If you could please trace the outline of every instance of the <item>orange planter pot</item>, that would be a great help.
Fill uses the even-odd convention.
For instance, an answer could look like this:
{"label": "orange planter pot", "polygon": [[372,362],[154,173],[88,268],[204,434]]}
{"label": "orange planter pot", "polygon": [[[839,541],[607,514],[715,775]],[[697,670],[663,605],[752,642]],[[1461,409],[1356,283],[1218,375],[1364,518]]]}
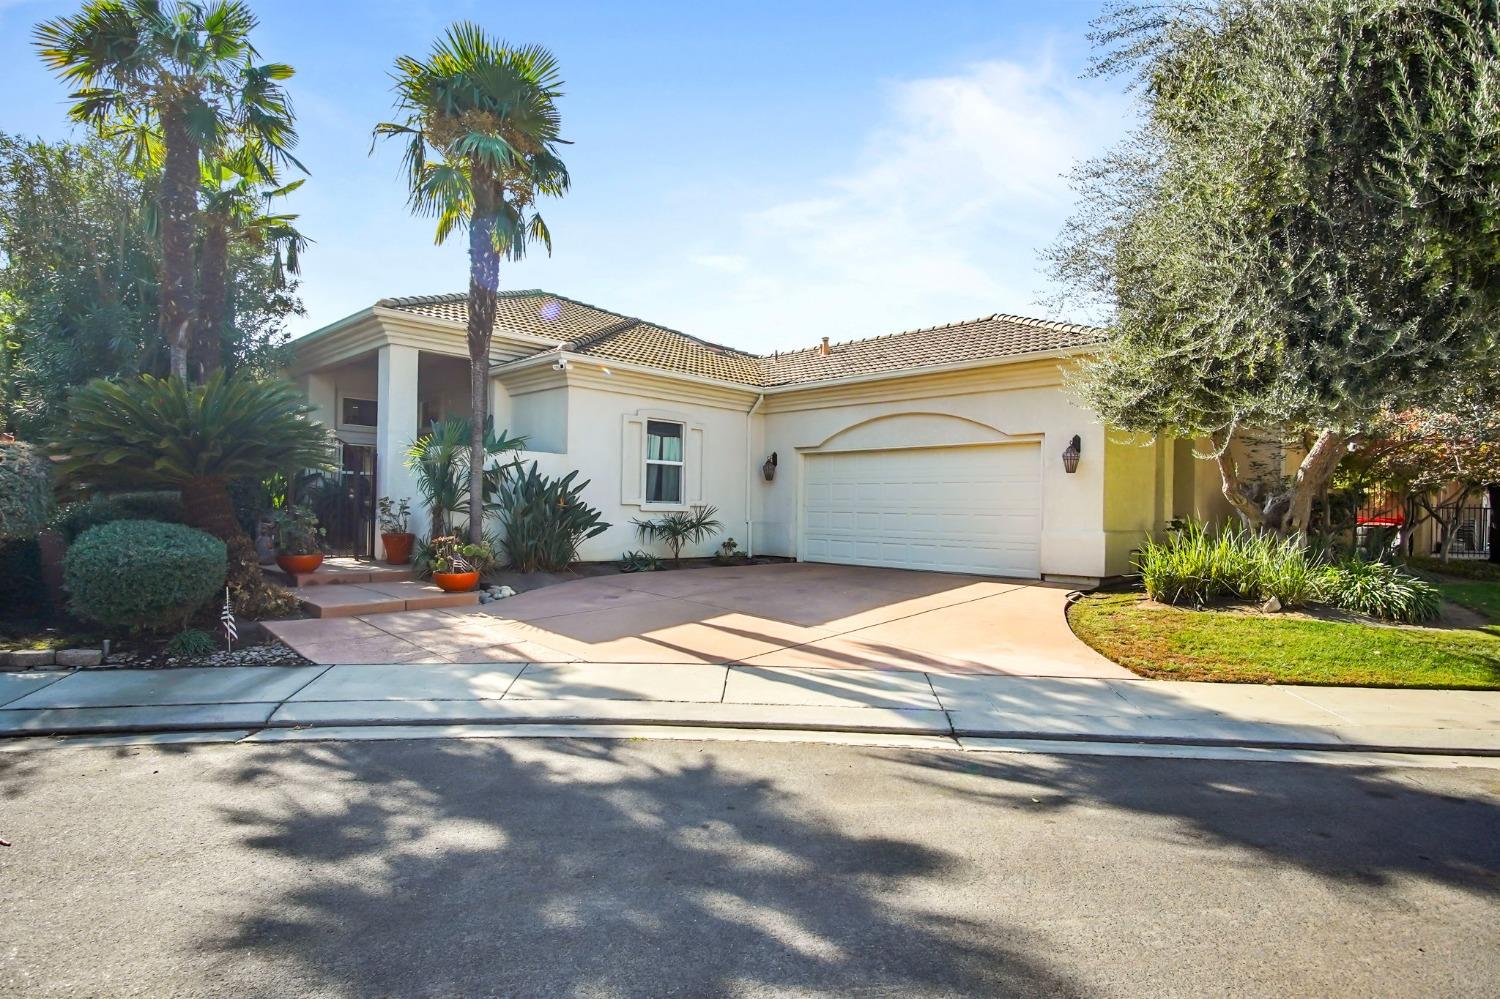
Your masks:
{"label": "orange planter pot", "polygon": [[467,592],[472,590],[478,585],[480,574],[476,571],[469,572],[449,573],[433,572],[433,581],[437,586],[446,592]]}
{"label": "orange planter pot", "polygon": [[278,554],[275,559],[279,567],[289,574],[307,574],[316,571],[325,559],[321,553],[302,555]]}
{"label": "orange planter pot", "polygon": [[385,552],[385,559],[388,564],[401,565],[409,563],[411,558],[415,536],[410,533],[383,533],[381,536]]}

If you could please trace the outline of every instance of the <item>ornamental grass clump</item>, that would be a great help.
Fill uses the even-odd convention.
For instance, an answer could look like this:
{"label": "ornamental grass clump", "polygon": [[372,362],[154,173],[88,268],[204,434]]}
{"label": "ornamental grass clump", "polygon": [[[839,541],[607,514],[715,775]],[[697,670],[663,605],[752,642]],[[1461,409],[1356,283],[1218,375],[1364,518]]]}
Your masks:
{"label": "ornamental grass clump", "polygon": [[1317,580],[1318,595],[1322,601],[1337,608],[1401,623],[1416,624],[1436,619],[1441,611],[1441,594],[1437,587],[1401,571],[1391,564],[1366,560],[1356,555],[1322,568]]}
{"label": "ornamental grass clump", "polygon": [[1296,537],[1284,538],[1235,526],[1212,536],[1200,523],[1189,523],[1160,541],[1147,541],[1141,549],[1136,563],[1146,592],[1158,602],[1201,607],[1213,601],[1232,599],[1264,601],[1274,597],[1284,608],[1305,605],[1316,598],[1319,563]]}
{"label": "ornamental grass clump", "polygon": [[69,548],[64,560],[64,583],[70,595],[70,610],[80,618],[134,631],[163,631],[183,628],[195,612],[220,593],[225,584],[227,559],[225,543],[209,534],[179,524],[125,520],[99,525],[84,532]]}

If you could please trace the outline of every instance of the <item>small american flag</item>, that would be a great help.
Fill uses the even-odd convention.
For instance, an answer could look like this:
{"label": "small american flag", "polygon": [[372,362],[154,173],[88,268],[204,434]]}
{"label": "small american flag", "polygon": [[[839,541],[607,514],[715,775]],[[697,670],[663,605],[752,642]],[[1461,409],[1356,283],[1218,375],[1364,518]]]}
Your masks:
{"label": "small american flag", "polygon": [[226,636],[227,649],[232,652],[232,644],[238,637],[236,622],[232,607],[229,589],[226,585],[225,600],[220,617]]}

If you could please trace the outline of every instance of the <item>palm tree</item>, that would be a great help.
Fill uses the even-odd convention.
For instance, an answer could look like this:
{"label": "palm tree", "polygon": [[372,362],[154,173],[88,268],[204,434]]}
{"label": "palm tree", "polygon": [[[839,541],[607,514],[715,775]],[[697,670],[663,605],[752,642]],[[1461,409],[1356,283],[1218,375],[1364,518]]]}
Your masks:
{"label": "palm tree", "polygon": [[291,383],[261,381],[220,371],[199,386],[191,386],[178,377],[159,379],[148,375],[122,382],[99,379],[78,388],[70,399],[67,423],[53,449],[64,478],[92,489],[175,489],[181,492],[185,522],[224,540],[230,554],[230,580],[251,604],[265,595],[254,547],[235,516],[227,484],[235,478],[265,478],[275,473],[330,466],[331,440],[326,430],[308,417],[312,409]]}
{"label": "palm tree", "polygon": [[[534,206],[538,195],[562,195],[570,180],[557,151],[562,141],[556,101],[561,95],[557,63],[551,53],[538,46],[513,47],[488,37],[479,26],[464,21],[450,27],[424,62],[404,55],[396,61],[397,110],[403,120],[376,125],[375,137],[405,136],[408,142],[405,158],[413,210],[437,218],[436,242],[443,243],[455,230],[468,229],[469,271],[467,335],[471,366],[470,467],[483,468],[490,346],[496,314],[500,259],[519,259],[534,240],[551,249],[550,233]],[[482,510],[482,475],[469,477],[469,509]],[[483,542],[483,517],[469,519],[470,543]]]}
{"label": "palm tree", "polygon": [[[472,433],[469,421],[459,416],[433,422],[428,430],[408,445],[406,466],[414,472],[419,493],[429,512],[432,538],[448,535],[453,531],[452,516],[463,511],[471,524],[477,519],[469,515],[466,503],[471,494],[472,454],[467,450]],[[495,433],[492,420],[488,420],[482,430],[484,459],[509,454],[509,459],[484,470],[481,486],[487,509],[489,498],[497,493],[505,476],[520,463],[516,456],[526,445],[526,437],[510,437],[508,430]]]}
{"label": "palm tree", "polygon": [[236,150],[224,158],[204,162],[202,174],[203,196],[200,240],[197,253],[198,289],[193,337],[190,347],[190,370],[200,382],[220,367],[232,319],[229,274],[231,246],[238,241],[270,251],[274,266],[274,280],[282,287],[287,273],[300,274],[300,258],[309,242],[295,226],[298,215],[269,213],[269,203],[298,189],[304,182],[301,178],[279,187],[277,175],[251,145]]}
{"label": "palm tree", "polygon": [[197,234],[201,155],[221,150],[230,136],[250,137],[260,144],[269,163],[294,162],[289,151],[297,142],[290,107],[281,83],[294,73],[288,65],[254,63],[258,54],[247,38],[258,22],[248,6],[235,0],[206,4],[152,0],[88,0],[77,14],[45,21],[35,28],[34,39],[44,63],[77,89],[71,95],[70,118],[106,134],[127,139],[137,166],[148,172],[159,172],[157,224],[162,245],[159,325],[170,352],[172,373],[185,379],[194,314],[194,246]]}

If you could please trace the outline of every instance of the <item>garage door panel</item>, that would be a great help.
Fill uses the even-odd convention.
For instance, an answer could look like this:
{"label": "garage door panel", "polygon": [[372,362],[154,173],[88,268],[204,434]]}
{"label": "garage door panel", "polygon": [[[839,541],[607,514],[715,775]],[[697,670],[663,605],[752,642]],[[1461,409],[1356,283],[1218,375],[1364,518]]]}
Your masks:
{"label": "garage door panel", "polygon": [[1035,577],[1039,574],[1039,538],[1041,530],[1040,455],[1036,445],[1007,445],[990,447],[874,452],[808,456],[805,470],[802,552],[806,560]]}

